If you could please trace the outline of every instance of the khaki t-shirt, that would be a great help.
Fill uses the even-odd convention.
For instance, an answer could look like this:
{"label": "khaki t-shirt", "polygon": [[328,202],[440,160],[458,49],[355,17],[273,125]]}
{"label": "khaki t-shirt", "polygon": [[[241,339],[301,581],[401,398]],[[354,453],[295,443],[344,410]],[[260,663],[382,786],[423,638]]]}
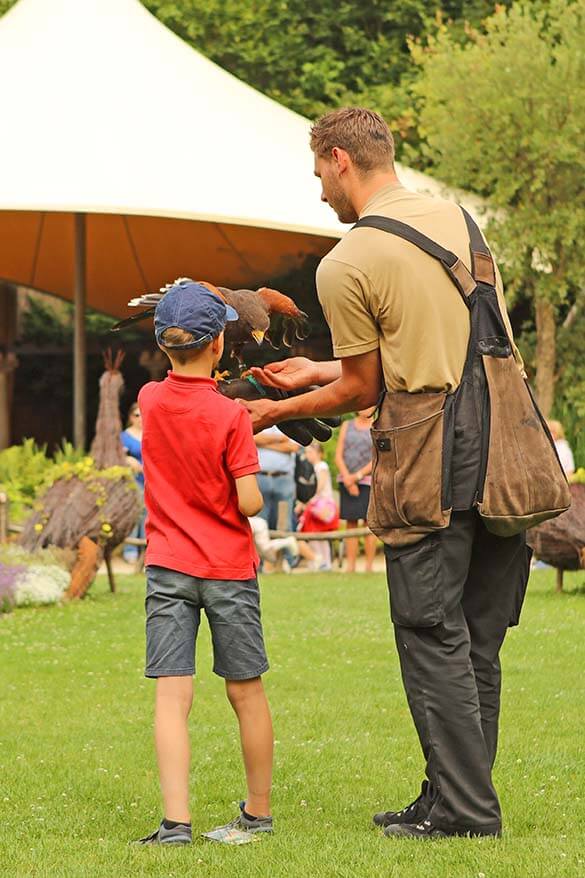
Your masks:
{"label": "khaki t-shirt", "polygon": [[[455,389],[460,383],[469,337],[469,312],[456,288],[439,262],[409,242],[379,229],[362,228],[349,231],[321,262],[316,275],[318,295],[331,331],[335,356],[340,358],[362,354],[379,348],[386,386],[389,391],[434,391]],[[399,220],[410,225],[457,255],[471,269],[469,239],[463,214],[456,204],[409,191],[398,184],[390,184],[377,192],[366,204],[360,216],[379,215]],[[501,310],[511,339],[512,331],[506,309],[501,280],[497,271],[497,289]],[[515,356],[521,365],[521,360],[515,348]]]}

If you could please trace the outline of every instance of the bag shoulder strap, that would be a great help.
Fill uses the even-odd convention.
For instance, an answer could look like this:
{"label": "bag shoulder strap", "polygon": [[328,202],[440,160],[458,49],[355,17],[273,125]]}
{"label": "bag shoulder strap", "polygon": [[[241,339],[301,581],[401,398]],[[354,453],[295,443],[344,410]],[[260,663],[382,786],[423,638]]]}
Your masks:
{"label": "bag shoulder strap", "polygon": [[351,229],[367,227],[374,228],[388,232],[408,241],[439,261],[455,285],[467,307],[469,307],[468,297],[476,290],[477,284],[472,275],[457,255],[443,247],[414,228],[397,220],[386,217],[374,215],[362,217]]}
{"label": "bag shoulder strap", "polygon": [[489,249],[484,239],[478,226],[468,212],[460,204],[460,208],[464,216],[470,241],[470,250],[473,276],[477,282],[485,283],[494,287],[496,282],[495,265]]}
{"label": "bag shoulder strap", "polygon": [[495,287],[495,266],[489,249],[476,223],[465,209],[460,205],[464,217],[470,241],[470,249],[472,269],[471,274],[458,256],[409,225],[397,220],[377,215],[369,215],[359,220],[352,228],[368,227],[386,231],[408,241],[439,261],[457,288],[467,306],[469,305],[468,298],[477,287],[477,283],[482,282]]}

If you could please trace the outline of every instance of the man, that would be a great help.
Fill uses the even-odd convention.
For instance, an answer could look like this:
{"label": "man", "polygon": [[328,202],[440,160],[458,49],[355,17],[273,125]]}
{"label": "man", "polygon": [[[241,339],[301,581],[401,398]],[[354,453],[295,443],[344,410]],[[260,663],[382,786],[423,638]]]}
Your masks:
{"label": "man", "polygon": [[[499,651],[508,626],[517,622],[527,580],[527,554],[523,534],[504,539],[487,532],[475,508],[476,497],[463,475],[471,461],[453,460],[453,510],[449,525],[405,546],[385,545],[392,615],[406,693],[426,762],[426,778],[420,796],[408,807],[375,815],[374,821],[389,837],[404,836],[424,839],[456,835],[498,836],[501,831],[501,812],[491,776],[497,745],[500,684]],[[317,290],[333,339],[336,362],[318,363],[297,357],[253,372],[257,378],[287,390],[317,383],[321,389],[279,402],[261,401],[248,405],[256,431],[279,419],[362,410],[377,404],[382,390],[409,399],[454,391],[461,386],[470,334],[470,312],[443,265],[409,241],[378,228],[360,227],[351,230],[322,261],[317,272]],[[408,225],[458,256],[469,278],[470,242],[464,216],[458,205],[406,191],[396,178],[392,135],[380,115],[364,109],[352,108],[329,113],[317,122],[310,133],[316,174],[322,181],[322,199],[333,208],[342,222],[352,223],[365,216],[387,217]],[[498,275],[497,300],[510,339],[512,335]],[[473,423],[458,425],[459,441],[479,426],[472,406]],[[442,476],[429,470],[428,481]]]}
{"label": "man", "polygon": [[286,502],[287,508],[286,529],[292,529],[292,520],[295,497],[294,471],[295,467],[295,454],[299,446],[282,433],[275,425],[255,435],[255,440],[258,450],[260,469],[258,477],[259,486],[264,500],[264,505],[260,515],[268,525],[269,529],[276,530],[278,525],[279,502]]}

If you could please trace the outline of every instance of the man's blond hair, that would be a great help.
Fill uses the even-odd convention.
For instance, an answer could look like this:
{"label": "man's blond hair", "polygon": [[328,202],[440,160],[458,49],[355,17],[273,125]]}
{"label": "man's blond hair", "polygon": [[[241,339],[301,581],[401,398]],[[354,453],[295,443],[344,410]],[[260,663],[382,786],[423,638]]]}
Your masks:
{"label": "man's blond hair", "polygon": [[181,349],[177,349],[173,346],[177,345],[188,344],[193,341],[193,337],[191,333],[177,327],[169,327],[163,333],[161,339],[161,346],[166,353],[170,357],[181,365],[184,365],[197,359],[208,345],[206,344],[199,348]]}
{"label": "man's blond hair", "polygon": [[383,118],[374,111],[359,107],[349,107],[330,112],[323,116],[312,126],[310,144],[313,151],[318,157],[329,158],[334,147],[341,148],[347,152],[355,166],[360,170],[366,172],[381,168],[392,168],[394,160],[394,140],[391,132]]}

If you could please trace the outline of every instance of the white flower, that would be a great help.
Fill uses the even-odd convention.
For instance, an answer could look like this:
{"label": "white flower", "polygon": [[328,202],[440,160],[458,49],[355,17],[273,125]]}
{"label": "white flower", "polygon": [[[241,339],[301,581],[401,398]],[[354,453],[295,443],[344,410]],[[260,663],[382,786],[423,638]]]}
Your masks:
{"label": "white flower", "polygon": [[15,596],[15,602],[17,606],[30,606],[57,603],[62,597],[69,585],[70,577],[68,573],[57,565],[31,565],[17,580]]}

